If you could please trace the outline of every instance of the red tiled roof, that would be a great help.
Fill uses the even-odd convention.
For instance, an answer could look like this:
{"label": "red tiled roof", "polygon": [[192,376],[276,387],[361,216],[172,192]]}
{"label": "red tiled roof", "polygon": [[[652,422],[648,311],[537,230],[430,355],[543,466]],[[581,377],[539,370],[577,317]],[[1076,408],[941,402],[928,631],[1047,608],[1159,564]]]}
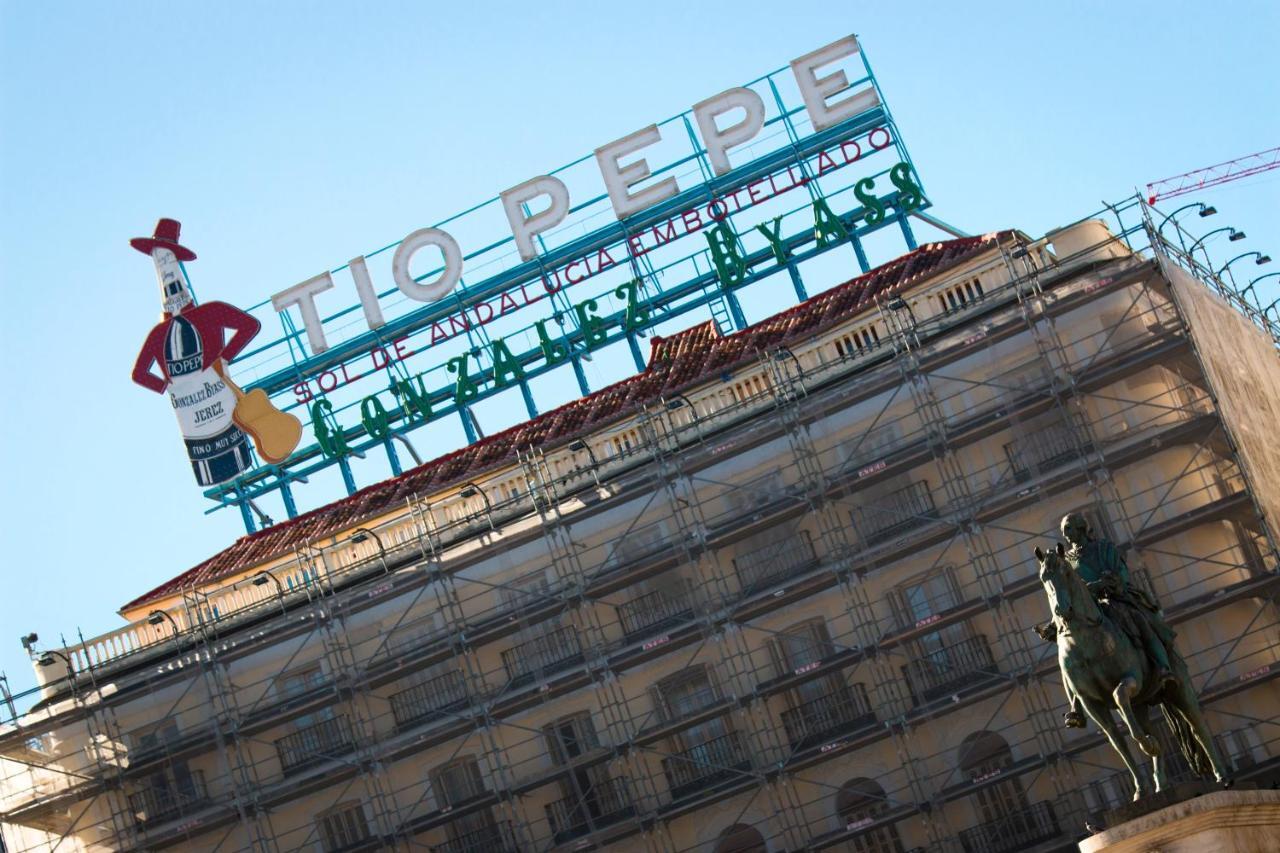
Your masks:
{"label": "red tiled roof", "polygon": [[478,476],[479,472],[513,462],[517,448],[564,443],[633,412],[637,406],[674,393],[754,358],[767,349],[805,340],[863,309],[875,296],[895,293],[989,249],[1014,232],[1002,232],[923,245],[909,253],[734,334],[722,336],[710,320],[666,338],[653,336],[647,370],[614,384],[327,505],[241,538],[219,553],[123,606],[122,612],[231,576],[291,552],[306,542],[356,526],[360,521],[386,513],[415,495],[427,494]]}

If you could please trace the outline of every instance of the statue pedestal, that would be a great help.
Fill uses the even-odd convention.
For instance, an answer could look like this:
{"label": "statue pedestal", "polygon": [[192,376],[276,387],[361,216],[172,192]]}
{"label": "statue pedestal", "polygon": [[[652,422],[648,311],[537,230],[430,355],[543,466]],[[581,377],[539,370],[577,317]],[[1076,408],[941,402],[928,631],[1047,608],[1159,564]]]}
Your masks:
{"label": "statue pedestal", "polygon": [[1258,853],[1262,851],[1280,851],[1280,790],[1218,790],[1166,806],[1112,826],[1079,843],[1080,853],[1144,853],[1155,850],[1165,853]]}

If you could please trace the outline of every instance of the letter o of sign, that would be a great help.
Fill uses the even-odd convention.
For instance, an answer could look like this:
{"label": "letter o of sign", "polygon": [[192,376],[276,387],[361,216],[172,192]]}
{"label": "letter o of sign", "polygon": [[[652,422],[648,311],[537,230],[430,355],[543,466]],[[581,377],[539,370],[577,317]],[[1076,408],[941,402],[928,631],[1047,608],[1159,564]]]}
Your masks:
{"label": "letter o of sign", "polygon": [[[409,298],[422,302],[434,302],[451,292],[459,280],[463,265],[461,250],[455,239],[445,231],[435,228],[422,228],[405,237],[396,250],[392,264],[393,275],[397,288]],[[432,245],[441,250],[444,266],[443,271],[433,282],[421,283],[414,279],[409,269],[412,258],[419,250]]]}

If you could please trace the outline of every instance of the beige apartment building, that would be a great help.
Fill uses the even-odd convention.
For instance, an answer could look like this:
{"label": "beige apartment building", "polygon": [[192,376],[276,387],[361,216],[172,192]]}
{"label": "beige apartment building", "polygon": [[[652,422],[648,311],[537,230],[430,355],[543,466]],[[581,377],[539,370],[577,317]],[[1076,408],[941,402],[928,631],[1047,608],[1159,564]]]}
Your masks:
{"label": "beige apartment building", "polygon": [[741,332],[723,337],[710,322],[653,342],[646,372],[299,518],[260,531],[125,607],[127,628],[63,648],[35,647],[41,695],[14,704],[0,736],[0,819],[6,850],[347,851],[385,849],[470,853],[516,851],[1040,851],[1073,849],[1089,817],[1129,799],[1128,781],[1095,727],[1068,731],[1055,651],[1031,631],[1048,613],[1031,551],[1056,540],[1061,515],[1079,509],[1124,550],[1133,573],[1164,605],[1235,778],[1269,783],[1280,776],[1276,516],[1280,506],[1280,467],[1271,443],[1280,410],[1280,362],[1265,318],[1159,236],[1137,199],[1123,209],[1130,223],[1088,219],[1035,240],[1014,230],[929,244]]}

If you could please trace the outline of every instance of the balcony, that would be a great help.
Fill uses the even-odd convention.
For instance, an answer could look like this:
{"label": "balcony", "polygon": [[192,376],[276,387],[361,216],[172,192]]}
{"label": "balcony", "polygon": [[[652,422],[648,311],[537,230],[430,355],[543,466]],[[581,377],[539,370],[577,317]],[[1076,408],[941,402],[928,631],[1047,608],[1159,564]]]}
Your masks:
{"label": "balcony", "polygon": [[734,558],[733,563],[744,594],[751,594],[809,569],[817,562],[809,531],[800,530],[792,534],[781,536],[775,541]]}
{"label": "balcony", "polygon": [[129,808],[141,829],[189,813],[209,800],[203,772],[196,769],[175,784],[165,779],[164,784],[154,784],[128,795]]}
{"label": "balcony", "polygon": [[446,711],[464,706],[470,701],[462,673],[455,670],[446,673],[391,695],[390,705],[397,727],[402,729],[443,716]]}
{"label": "balcony", "polygon": [[617,778],[595,783],[580,796],[575,795],[555,801],[545,807],[548,821],[557,844],[585,835],[595,830],[618,822],[636,814],[627,779]]}
{"label": "balcony", "polygon": [[876,717],[870,706],[864,685],[858,682],[851,686],[842,683],[833,686],[825,694],[804,702],[784,712],[781,717],[788,740],[793,749],[800,750],[874,724]]}
{"label": "balcony", "polygon": [[563,626],[523,641],[513,648],[503,652],[501,656],[506,675],[513,683],[525,683],[572,667],[582,662],[584,658],[577,630],[571,626]]}
{"label": "balcony", "polygon": [[663,770],[668,782],[673,802],[701,790],[739,777],[751,769],[751,761],[741,733],[735,731],[709,740],[673,754],[662,760]]}
{"label": "balcony", "polygon": [[868,547],[891,540],[937,519],[938,511],[927,482],[922,480],[911,483],[905,487],[889,493],[878,499],[871,499],[869,505],[854,510],[853,519],[855,528],[864,539]]}
{"label": "balcony", "polygon": [[1059,423],[1051,425],[1004,445],[1003,449],[1010,463],[1014,476],[1020,483],[1080,457],[1084,452],[1079,445],[1073,431],[1068,425]]}
{"label": "balcony", "polygon": [[435,853],[518,853],[517,847],[513,841],[514,837],[509,824],[493,822],[489,817],[489,822],[473,829],[453,833],[451,838],[444,843],[431,845],[431,850]]}
{"label": "balcony", "polygon": [[998,671],[985,636],[977,635],[940,648],[925,648],[915,652],[918,656],[903,666],[902,670],[918,706],[981,684],[998,676]]}
{"label": "balcony", "polygon": [[336,716],[307,726],[275,741],[275,747],[280,759],[283,772],[287,775],[326,761],[335,756],[348,752],[355,747],[349,721],[345,716]]}
{"label": "balcony", "polygon": [[690,619],[693,614],[692,586],[684,580],[677,591],[662,589],[642,595],[617,607],[616,612],[628,643],[657,634],[674,627]]}
{"label": "balcony", "polygon": [[1051,803],[1045,801],[1033,805],[1028,809],[1015,812],[962,831],[959,836],[964,853],[1016,853],[1061,836],[1061,831]]}

